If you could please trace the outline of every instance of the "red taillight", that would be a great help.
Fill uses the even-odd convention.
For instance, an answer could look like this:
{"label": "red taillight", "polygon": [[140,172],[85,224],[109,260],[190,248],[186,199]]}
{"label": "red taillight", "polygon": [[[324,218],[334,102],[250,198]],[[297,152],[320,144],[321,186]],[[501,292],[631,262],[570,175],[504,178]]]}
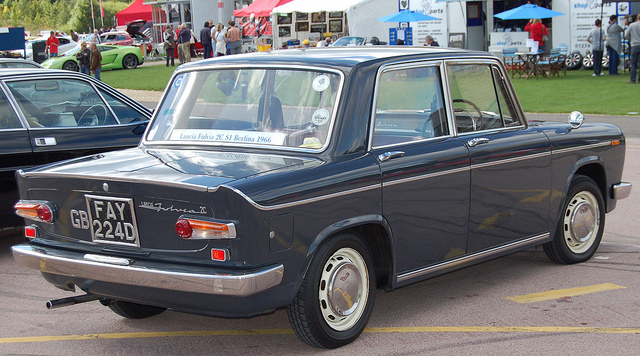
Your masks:
{"label": "red taillight", "polygon": [[193,233],[193,230],[189,221],[189,220],[183,218],[179,218],[175,225],[175,229],[179,236],[185,239],[187,239],[191,237]]}
{"label": "red taillight", "polygon": [[44,201],[34,201],[22,200],[16,203],[14,207],[17,215],[22,217],[36,221],[48,223],[53,223],[55,216],[55,207],[52,203]]}
{"label": "red taillight", "polygon": [[210,221],[199,218],[185,217],[180,217],[175,224],[176,233],[183,238],[188,239],[232,239],[236,237],[235,223],[218,222]]}

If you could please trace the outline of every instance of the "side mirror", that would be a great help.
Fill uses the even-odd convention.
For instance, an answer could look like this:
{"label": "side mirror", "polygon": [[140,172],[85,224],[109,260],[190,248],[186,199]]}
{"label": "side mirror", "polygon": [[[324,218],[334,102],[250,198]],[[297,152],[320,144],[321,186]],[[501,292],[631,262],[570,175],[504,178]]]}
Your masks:
{"label": "side mirror", "polygon": [[569,116],[568,121],[572,129],[576,129],[580,127],[583,124],[584,120],[584,116],[578,111],[574,111],[569,114]]}

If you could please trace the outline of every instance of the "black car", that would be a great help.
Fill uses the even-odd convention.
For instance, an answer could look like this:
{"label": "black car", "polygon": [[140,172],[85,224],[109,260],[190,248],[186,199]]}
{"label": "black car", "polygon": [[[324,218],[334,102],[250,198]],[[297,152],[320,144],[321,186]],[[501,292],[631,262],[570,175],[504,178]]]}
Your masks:
{"label": "black car", "polygon": [[21,199],[15,211],[27,219],[27,243],[12,247],[16,262],[41,271],[47,281],[64,290],[82,289],[86,295],[48,302],[51,307],[98,299],[119,315],[129,318],[149,317],[168,309],[220,317],[250,317],[286,307],[292,327],[301,340],[316,347],[335,348],[354,341],[364,329],[372,310],[377,289],[391,290],[457,269],[542,244],[551,260],[565,264],[583,262],[593,257],[603,235],[605,215],[630,193],[631,184],[621,182],[626,138],[617,126],[585,123],[580,112],[571,113],[568,123],[527,123],[502,61],[491,54],[447,48],[363,47],[283,50],[222,57],[179,66],[139,147],[18,172]]}
{"label": "black car", "polygon": [[0,227],[23,225],[23,219],[16,217],[13,207],[18,198],[15,176],[15,171],[61,160],[113,150],[136,146],[139,142],[151,116],[150,110],[107,85],[88,76],[77,73],[39,69],[2,69],[0,75]]}

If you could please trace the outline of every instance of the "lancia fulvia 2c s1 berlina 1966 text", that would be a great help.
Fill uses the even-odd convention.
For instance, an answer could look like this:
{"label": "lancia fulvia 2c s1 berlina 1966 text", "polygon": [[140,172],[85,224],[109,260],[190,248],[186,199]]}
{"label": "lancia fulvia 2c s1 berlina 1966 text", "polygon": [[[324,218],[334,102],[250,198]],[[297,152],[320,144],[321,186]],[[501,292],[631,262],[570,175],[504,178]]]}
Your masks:
{"label": "lancia fulvia 2c s1 berlina 1966 text", "polygon": [[27,243],[12,247],[15,260],[42,273],[47,281],[64,290],[82,289],[86,294],[47,302],[52,307],[97,299],[124,318],[144,318],[169,310],[223,317],[249,317],[287,308],[292,327],[301,340],[316,347],[335,348],[354,341],[364,329],[372,311],[376,289],[391,290],[473,264],[539,245],[553,261],[567,265],[592,258],[602,238],[606,214],[630,193],[631,185],[621,181],[625,150],[625,135],[614,125],[585,123],[579,111],[571,114],[568,123],[527,123],[502,61],[486,52],[402,47],[362,47],[287,50],[223,57],[181,66],[175,72],[139,146],[17,172],[21,200],[14,206],[18,215],[25,217]]}

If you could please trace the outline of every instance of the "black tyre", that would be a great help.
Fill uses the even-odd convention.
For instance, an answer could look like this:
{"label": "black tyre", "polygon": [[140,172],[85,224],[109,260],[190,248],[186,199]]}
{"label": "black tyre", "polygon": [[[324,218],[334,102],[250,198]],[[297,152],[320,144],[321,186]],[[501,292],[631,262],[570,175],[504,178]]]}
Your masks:
{"label": "black tyre", "polygon": [[333,237],[319,248],[296,296],[288,308],[288,315],[291,326],[302,341],[312,346],[323,348],[336,348],[354,341],[363,331],[371,314],[374,302],[376,285],[375,271],[370,253],[367,246],[358,236],[351,234],[341,234]]}
{"label": "black tyre", "polygon": [[71,60],[67,60],[69,61],[64,62],[62,66],[62,69],[71,71],[78,72],[79,71],[79,67],[77,63]]}
{"label": "black tyre", "polygon": [[157,315],[165,311],[165,308],[150,306],[129,302],[107,299],[100,299],[101,303],[109,307],[112,311],[121,316],[126,318],[133,319],[141,319]]}
{"label": "black tyre", "polygon": [[594,255],[601,241],[605,222],[605,210],[604,201],[600,190],[593,180],[585,176],[577,175],[572,180],[566,200],[563,204],[562,214],[553,240],[543,246],[545,253],[552,261],[562,264],[572,264],[586,261]]}
{"label": "black tyre", "polygon": [[122,61],[122,65],[124,69],[134,69],[136,68],[138,64],[138,60],[136,56],[132,54],[126,54]]}
{"label": "black tyre", "polygon": [[582,64],[583,57],[580,52],[576,51],[574,51],[574,52],[568,55],[566,59],[566,65],[567,69],[571,70],[575,70],[581,68]]}

